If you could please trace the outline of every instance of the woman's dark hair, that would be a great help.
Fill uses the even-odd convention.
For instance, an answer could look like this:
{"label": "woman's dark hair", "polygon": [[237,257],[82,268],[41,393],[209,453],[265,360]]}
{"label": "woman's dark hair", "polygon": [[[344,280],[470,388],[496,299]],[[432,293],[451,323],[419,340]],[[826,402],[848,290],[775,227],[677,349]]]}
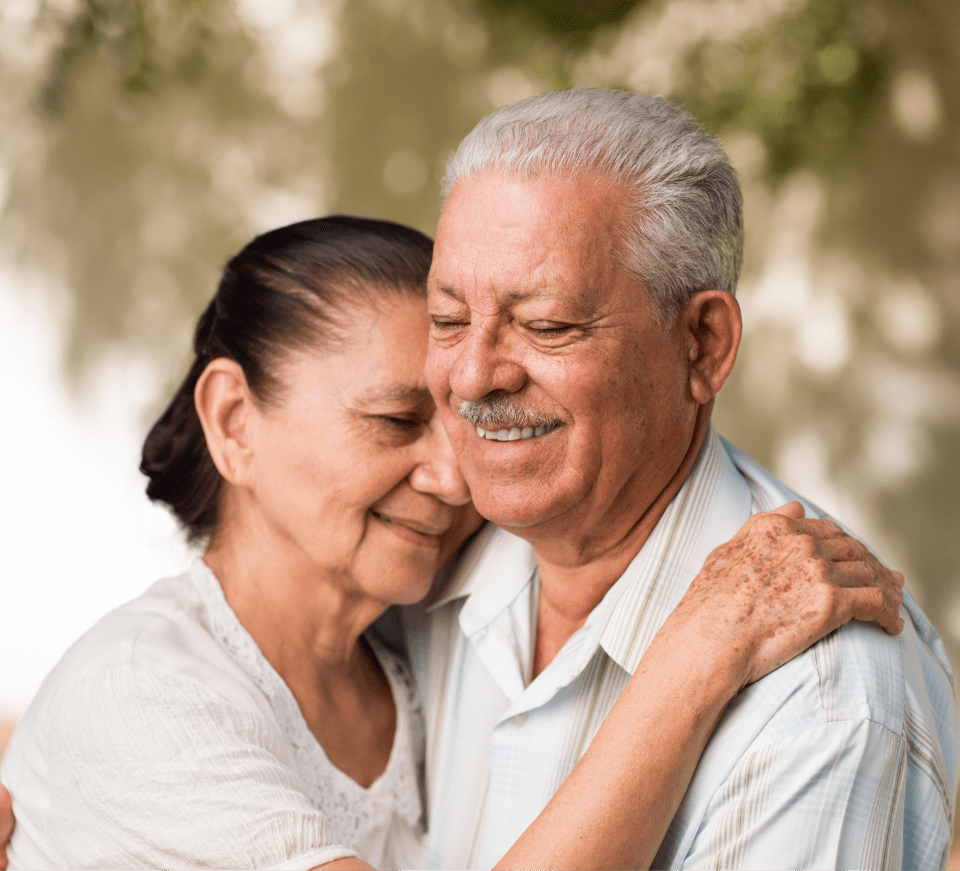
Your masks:
{"label": "woman's dark hair", "polygon": [[195,359],[180,387],[145,439],[140,469],[149,479],[146,490],[149,499],[169,505],[193,544],[209,540],[218,523],[222,479],[210,456],[194,403],[195,386],[210,360],[227,357],[240,365],[253,395],[264,404],[275,398],[279,385],[272,371],[281,354],[310,345],[332,342],[349,322],[345,316],[357,305],[373,305],[387,294],[409,293],[425,298],[433,242],[419,231],[392,222],[339,215],[296,223],[258,236],[227,263],[216,294],[198,321],[194,338]]}

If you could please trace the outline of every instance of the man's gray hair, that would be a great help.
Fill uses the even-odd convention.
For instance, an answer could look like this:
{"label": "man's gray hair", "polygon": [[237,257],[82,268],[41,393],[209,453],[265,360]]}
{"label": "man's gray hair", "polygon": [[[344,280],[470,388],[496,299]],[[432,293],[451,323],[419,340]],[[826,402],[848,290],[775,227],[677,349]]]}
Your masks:
{"label": "man's gray hair", "polygon": [[708,135],[690,115],[663,98],[589,87],[542,94],[501,109],[484,118],[463,141],[448,164],[443,185],[444,199],[456,183],[489,170],[526,179],[598,171],[623,189],[625,218],[619,233],[623,264],[652,292],[662,322],[671,323],[693,293],[712,288],[734,293],[743,256],[742,198],[736,174],[717,139]]}

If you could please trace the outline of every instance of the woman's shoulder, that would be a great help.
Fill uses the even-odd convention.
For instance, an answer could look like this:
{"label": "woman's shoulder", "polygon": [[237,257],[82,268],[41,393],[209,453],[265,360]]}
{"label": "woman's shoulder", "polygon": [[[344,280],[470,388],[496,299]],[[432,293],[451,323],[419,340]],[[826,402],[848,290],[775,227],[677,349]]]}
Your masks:
{"label": "woman's shoulder", "polygon": [[189,653],[196,642],[196,632],[203,624],[203,605],[188,572],[158,580],[140,595],[108,612],[70,645],[52,673],[75,674],[106,667],[120,667],[139,664],[157,657],[176,660],[178,653]]}
{"label": "woman's shoulder", "polygon": [[260,867],[278,867],[298,855],[305,868],[348,854],[322,813],[308,802],[293,750],[265,698],[245,670],[241,658],[218,635],[230,614],[215,578],[200,563],[184,575],[159,581],[142,595],[106,615],[71,647],[47,680],[11,737],[0,775],[14,797],[19,824],[12,845],[11,862],[22,867],[170,867],[193,855],[205,867],[240,867],[245,861]]}
{"label": "woman's shoulder", "polygon": [[199,559],[184,574],[158,580],[141,595],[106,614],[71,645],[40,687],[31,708],[41,707],[81,684],[90,693],[98,686],[109,687],[121,676],[149,676],[156,684],[188,686],[197,691],[224,696],[241,705],[247,705],[255,695],[249,692],[249,676],[212,629],[218,604],[209,586],[217,581],[204,576],[205,565]]}

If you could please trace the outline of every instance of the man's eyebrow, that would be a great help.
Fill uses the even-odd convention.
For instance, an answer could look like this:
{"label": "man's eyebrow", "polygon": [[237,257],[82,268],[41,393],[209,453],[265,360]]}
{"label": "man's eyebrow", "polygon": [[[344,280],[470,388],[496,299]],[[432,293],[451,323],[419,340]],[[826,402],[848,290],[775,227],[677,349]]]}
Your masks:
{"label": "man's eyebrow", "polygon": [[440,293],[456,301],[463,301],[463,295],[454,288],[448,285],[437,283],[429,289]]}
{"label": "man's eyebrow", "polygon": [[361,403],[368,404],[412,401],[418,404],[432,399],[430,392],[425,386],[411,384],[393,383],[382,385],[373,385],[359,395]]}
{"label": "man's eyebrow", "polygon": [[499,296],[503,305],[510,306],[524,302],[532,297],[543,296],[543,291],[538,288],[524,290],[518,289],[506,291]]}
{"label": "man's eyebrow", "polygon": [[[532,298],[540,297],[549,299],[549,293],[545,293],[544,288],[540,287],[520,288],[498,292],[497,297],[501,305],[509,307],[522,303]],[[589,291],[585,289],[578,295],[572,298],[566,298],[563,302],[571,307],[577,316],[589,317],[593,315],[595,308],[592,297]],[[458,290],[451,286],[437,283],[431,289],[457,302],[464,302],[464,296]]]}
{"label": "man's eyebrow", "polygon": [[[524,301],[543,292],[540,288],[530,288],[528,289],[516,289],[505,291],[496,295],[506,304],[513,304]],[[437,283],[431,289],[457,301],[463,301],[464,297],[457,289],[448,285]]]}

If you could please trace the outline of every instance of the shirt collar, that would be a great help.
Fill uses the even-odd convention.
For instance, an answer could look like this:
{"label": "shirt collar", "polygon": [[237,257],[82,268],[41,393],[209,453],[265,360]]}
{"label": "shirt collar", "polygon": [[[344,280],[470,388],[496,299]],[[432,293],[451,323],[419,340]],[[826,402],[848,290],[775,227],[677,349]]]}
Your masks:
{"label": "shirt collar", "polygon": [[530,581],[537,566],[535,554],[530,543],[488,522],[472,539],[450,569],[426,600],[426,610],[431,611],[460,598],[470,597],[470,609],[479,616],[486,615],[491,619],[504,609]]}
{"label": "shirt collar", "polygon": [[713,548],[731,538],[753,512],[753,498],[750,485],[733,463],[722,440],[711,425],[694,467],[640,551],[608,594],[617,597],[598,641],[609,656],[628,672],[632,674],[657,631],[677,604]]}
{"label": "shirt collar", "polygon": [[[578,652],[569,651],[569,666],[579,672],[598,645],[623,668],[632,674],[657,631],[703,565],[711,549],[732,537],[752,513],[752,488],[733,463],[722,440],[710,426],[694,467],[635,558],[577,633]],[[469,599],[460,615],[461,628],[468,636],[487,625],[508,607],[533,579],[538,564],[531,544],[489,522],[479,531],[425,602],[428,612],[461,598]]]}

